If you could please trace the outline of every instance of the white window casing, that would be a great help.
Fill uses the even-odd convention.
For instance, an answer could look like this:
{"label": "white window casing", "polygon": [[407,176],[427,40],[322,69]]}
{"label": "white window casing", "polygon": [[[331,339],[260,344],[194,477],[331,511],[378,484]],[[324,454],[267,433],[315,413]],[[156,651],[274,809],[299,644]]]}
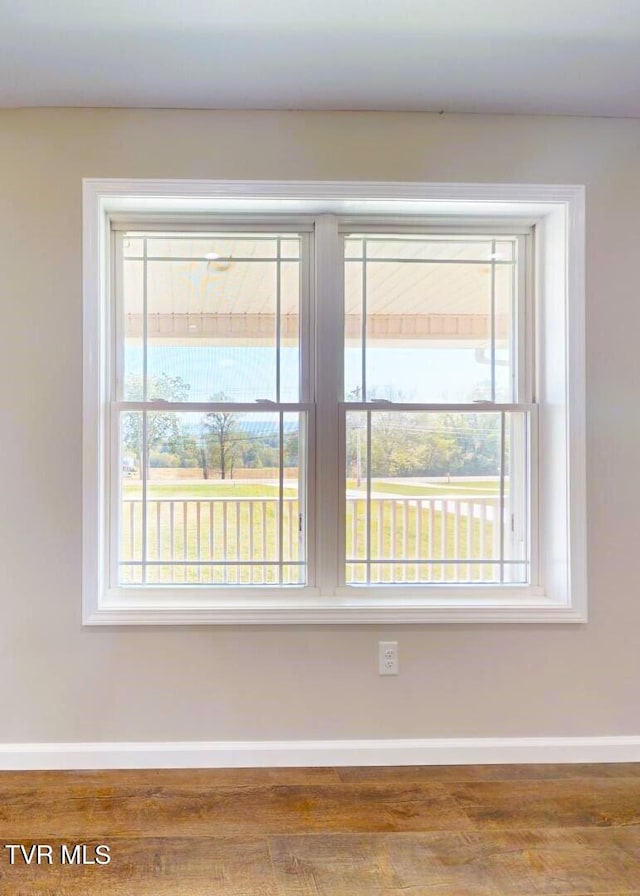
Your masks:
{"label": "white window casing", "polygon": [[[584,187],[533,185],[110,180],[84,180],[83,257],[84,327],[83,469],[83,622],[90,625],[143,624],[522,622],[574,623],[587,621],[584,328]],[[283,414],[301,413],[301,471],[300,525],[307,534],[305,585],[124,584],[118,577],[119,485],[122,463],[117,442],[121,415],[139,410],[146,421],[150,404],[123,401],[118,389],[122,329],[117,295],[120,274],[116,234],[125,227],[146,232],[179,232],[186,228],[297,232],[312,236],[315,248],[301,266],[300,343],[300,391],[297,403],[272,406],[280,416],[280,496],[283,492]],[[526,543],[530,574],[526,583],[494,582],[377,584],[375,579],[346,583],[345,422],[348,413],[360,410],[368,426],[385,405],[343,399],[344,290],[342,233],[400,233],[404,230],[519,234],[518,295],[527,297],[519,307],[516,323],[517,392],[509,403],[487,402],[459,410],[499,414],[503,436],[507,426],[510,445],[527,446],[511,457],[511,483],[509,500],[514,539]],[[218,405],[176,402],[169,410],[215,412]],[[430,404],[406,405],[410,413],[427,414],[456,406]],[[404,407],[395,402],[387,407],[391,416]],[[256,405],[236,404],[250,415]],[[379,564],[367,554],[367,570]]]}

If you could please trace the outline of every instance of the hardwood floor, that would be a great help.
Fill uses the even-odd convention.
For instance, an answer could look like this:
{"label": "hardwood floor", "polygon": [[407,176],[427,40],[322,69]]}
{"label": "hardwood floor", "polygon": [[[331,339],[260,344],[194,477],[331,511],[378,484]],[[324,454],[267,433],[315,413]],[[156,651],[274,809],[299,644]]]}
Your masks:
{"label": "hardwood floor", "polygon": [[[375,768],[172,770],[91,772],[0,772],[0,896],[295,896],[586,896],[640,896],[640,764],[608,765],[474,766]],[[88,863],[106,860],[97,845],[109,846],[109,864],[76,864],[84,857]]]}

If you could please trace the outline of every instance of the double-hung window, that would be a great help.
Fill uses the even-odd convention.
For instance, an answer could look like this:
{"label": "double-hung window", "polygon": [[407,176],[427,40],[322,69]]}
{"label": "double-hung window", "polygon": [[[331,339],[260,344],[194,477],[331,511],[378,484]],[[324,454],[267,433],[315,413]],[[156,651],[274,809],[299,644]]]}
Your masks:
{"label": "double-hung window", "polygon": [[535,492],[536,462],[531,463],[536,410],[532,393],[534,362],[527,333],[527,273],[531,234],[527,229],[498,231],[482,228],[398,227],[344,233],[344,369],[343,440],[346,499],[341,521],[346,525],[344,583],[370,585],[531,584],[535,577],[535,543],[530,524],[531,495]]}
{"label": "double-hung window", "polygon": [[200,586],[205,589],[302,586],[308,583],[306,523],[310,413],[308,363],[310,228],[271,227],[262,222],[259,226],[196,226],[156,230],[114,224],[112,235],[114,265],[113,310],[115,327],[111,440],[112,524],[111,578],[121,588]]}
{"label": "double-hung window", "polygon": [[524,621],[582,619],[580,523],[570,509],[580,498],[580,456],[570,452],[570,435],[580,423],[580,391],[568,412],[569,345],[581,345],[568,326],[566,196],[546,209],[518,206],[505,215],[481,204],[460,215],[425,195],[371,198],[363,185],[299,185],[300,195],[269,185],[209,185],[86,182],[85,191],[85,620],[89,622]]}

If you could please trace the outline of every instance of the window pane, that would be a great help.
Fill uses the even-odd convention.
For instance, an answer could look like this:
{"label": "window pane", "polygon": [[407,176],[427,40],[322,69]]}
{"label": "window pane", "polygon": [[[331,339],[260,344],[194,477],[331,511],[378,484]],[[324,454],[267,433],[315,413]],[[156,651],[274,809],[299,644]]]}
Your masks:
{"label": "window pane", "polygon": [[425,261],[435,260],[445,262],[475,261],[484,262],[493,260],[506,261],[513,261],[513,240],[493,239],[485,235],[471,236],[467,235],[458,237],[448,235],[428,234],[382,234],[350,235],[347,239],[347,257],[392,260],[402,259],[412,261],[420,260]]}
{"label": "window pane", "polygon": [[515,346],[513,342],[515,240],[480,238],[440,239],[436,237],[368,235],[345,239],[345,394],[347,400],[386,399],[409,402],[470,402],[476,400],[512,401]]}
{"label": "window pane", "polygon": [[244,260],[275,259],[278,254],[278,236],[273,234],[224,234],[198,235],[191,233],[173,233],[155,236],[149,235],[147,239],[147,251],[150,259],[163,259],[168,258],[193,260],[212,261],[217,269],[222,270],[233,261]]}
{"label": "window pane", "polygon": [[119,540],[120,577],[129,582],[140,582],[142,573],[141,566],[126,566],[124,562],[129,561],[141,564],[143,557],[143,511],[141,479],[143,416],[141,412],[133,411],[122,414],[120,422],[119,483]]}
{"label": "window pane", "polygon": [[124,398],[132,401],[142,397],[146,374],[147,397],[158,391],[160,379],[178,385],[180,399],[170,394],[155,395],[168,400],[252,402],[259,399],[297,401],[299,395],[300,241],[295,235],[224,234],[204,237],[178,233],[159,236],[125,234],[123,293],[125,352]]}
{"label": "window pane", "polygon": [[122,392],[124,400],[143,400],[143,325],[144,303],[144,279],[143,240],[130,238],[126,234],[123,240],[122,282],[123,308],[124,345],[122,361],[123,376]]}
{"label": "window pane", "polygon": [[[345,349],[345,376],[344,393],[347,401],[362,401],[363,363],[364,356],[363,329],[363,273],[364,267],[362,262],[355,262],[345,263],[344,295],[345,321],[344,327]],[[352,245],[352,241],[345,241],[345,252]]]}
{"label": "window pane", "polygon": [[346,416],[346,553],[347,560],[346,581],[353,583],[367,583],[368,564],[348,561],[366,560],[369,553],[368,547],[369,525],[369,506],[367,486],[368,476],[369,415],[364,412],[349,412]]}
{"label": "window pane", "polygon": [[[347,412],[346,430],[347,436],[346,581],[350,584],[527,582],[528,574],[527,492],[525,485],[527,442],[527,417],[524,413],[382,412]],[[359,435],[371,444],[369,458],[365,453],[360,477],[355,462]]]}
{"label": "window pane", "polygon": [[[282,473],[283,477],[282,540],[282,549],[283,573],[291,577],[292,571],[298,567],[285,565],[302,561],[305,555],[304,538],[304,525],[306,516],[305,495],[301,483],[302,470],[300,460],[306,439],[301,426],[304,420],[303,415],[290,413],[282,415]],[[291,579],[291,583],[298,583],[298,573]]]}
{"label": "window pane", "polygon": [[517,393],[515,378],[517,368],[516,357],[516,344],[513,331],[516,325],[516,291],[517,285],[515,265],[495,266],[495,290],[494,297],[495,319],[495,400],[499,402],[517,401]]}
{"label": "window pane", "polygon": [[299,386],[300,374],[299,314],[300,304],[300,266],[298,261],[282,261],[280,265],[280,355],[279,400],[283,402],[296,402],[300,400],[300,390]]}
{"label": "window pane", "polygon": [[[143,581],[149,584],[257,585],[302,584],[306,581],[306,547],[301,521],[306,495],[299,457],[305,453],[305,415],[256,412],[242,414],[227,410],[208,414],[165,412],[124,412],[121,419],[122,449],[119,555],[121,584]],[[142,451],[143,431],[146,431],[146,452]]]}
{"label": "window pane", "polygon": [[144,242],[142,237],[136,237],[126,233],[123,240],[123,257],[126,259],[142,259],[144,255]]}

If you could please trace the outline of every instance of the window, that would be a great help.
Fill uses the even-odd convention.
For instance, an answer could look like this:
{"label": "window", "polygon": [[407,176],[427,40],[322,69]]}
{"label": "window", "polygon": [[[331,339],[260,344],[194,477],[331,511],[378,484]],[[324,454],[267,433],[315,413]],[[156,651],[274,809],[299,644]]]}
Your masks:
{"label": "window", "polygon": [[344,379],[346,451],[346,584],[531,584],[536,578],[529,528],[529,491],[535,488],[535,464],[529,465],[534,404],[532,395],[533,359],[527,336],[527,234],[484,232],[480,228],[452,231],[395,227],[391,232],[344,233],[345,303]]}
{"label": "window", "polygon": [[114,467],[112,579],[117,586],[271,586],[304,585],[308,582],[306,539],[307,450],[310,412],[307,339],[301,339],[302,305],[308,310],[310,234],[299,229],[207,228],[148,230],[121,225],[113,227],[112,246],[116,272],[113,293],[114,425],[109,448]]}
{"label": "window", "polygon": [[[580,207],[581,191],[572,188],[409,187],[405,185],[222,184],[86,181],[85,186],[85,451],[84,601],[86,622],[497,621],[578,621],[585,618],[581,358],[580,229],[568,213]],[[521,191],[508,208],[499,202],[510,191]]]}

